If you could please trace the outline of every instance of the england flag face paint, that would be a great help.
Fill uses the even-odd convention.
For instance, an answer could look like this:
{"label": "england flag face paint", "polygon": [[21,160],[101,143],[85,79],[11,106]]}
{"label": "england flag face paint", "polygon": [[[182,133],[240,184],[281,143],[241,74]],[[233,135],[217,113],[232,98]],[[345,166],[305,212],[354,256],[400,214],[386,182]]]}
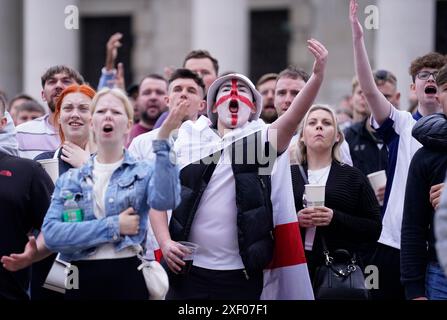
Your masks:
{"label": "england flag face paint", "polygon": [[243,82],[236,79],[232,79],[224,82],[220,87],[218,91],[215,104],[213,108],[213,112],[217,111],[219,120],[228,128],[237,128],[247,123],[251,113],[256,113],[256,107],[253,101],[253,95],[250,88]]}

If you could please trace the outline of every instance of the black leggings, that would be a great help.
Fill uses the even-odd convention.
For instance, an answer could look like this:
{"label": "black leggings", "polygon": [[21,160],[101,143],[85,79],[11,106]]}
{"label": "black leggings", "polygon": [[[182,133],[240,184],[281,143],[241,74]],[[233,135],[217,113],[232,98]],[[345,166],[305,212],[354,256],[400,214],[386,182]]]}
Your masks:
{"label": "black leggings", "polygon": [[65,299],[72,300],[86,299],[91,300],[95,299],[130,300],[148,300],[149,295],[142,272],[137,270],[137,268],[141,262],[138,257],[131,257],[129,258],[98,260],[84,260],[70,262],[79,269],[79,289],[67,289],[65,295]]}

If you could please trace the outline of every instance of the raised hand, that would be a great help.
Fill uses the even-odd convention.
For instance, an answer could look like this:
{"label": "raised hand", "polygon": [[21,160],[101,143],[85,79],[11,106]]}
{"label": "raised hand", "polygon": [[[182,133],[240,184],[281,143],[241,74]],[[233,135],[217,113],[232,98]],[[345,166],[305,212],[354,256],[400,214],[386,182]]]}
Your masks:
{"label": "raised hand", "polygon": [[106,61],[105,66],[107,71],[114,69],[115,61],[117,57],[118,53],[118,48],[122,46],[121,40],[123,36],[120,32],[113,34],[109,39],[106,45]]}
{"label": "raised hand", "polygon": [[353,38],[356,39],[363,37],[363,29],[358,19],[357,13],[358,9],[358,4],[357,0],[350,0],[350,9],[349,16],[351,24]]}
{"label": "raised hand", "polygon": [[9,256],[4,256],[1,258],[1,262],[6,270],[13,272],[20,270],[29,266],[33,263],[34,258],[38,251],[35,236],[30,236],[28,242],[25,247],[24,252],[19,254],[12,254]]}
{"label": "raised hand", "polygon": [[129,208],[120,213],[119,218],[119,224],[120,234],[123,235],[137,235],[139,232],[139,227],[140,217],[132,207]]}
{"label": "raised hand", "polygon": [[171,107],[168,115],[166,119],[163,123],[158,134],[158,139],[168,139],[172,131],[179,128],[182,123],[187,117],[191,106],[191,102],[185,99],[181,99],[176,105]]}
{"label": "raised hand", "polygon": [[117,71],[115,79],[114,86],[116,88],[123,89],[121,90],[125,91],[125,86],[124,67],[123,63],[118,63],[117,67]]}
{"label": "raised hand", "polygon": [[86,163],[90,156],[89,152],[83,149],[77,145],[71,142],[67,141],[65,141],[62,147],[62,150],[61,159],[73,166],[74,168],[78,168],[82,166],[82,165]]}
{"label": "raised hand", "polygon": [[313,72],[316,76],[323,77],[324,72],[327,61],[328,54],[328,50],[318,41],[314,39],[311,39],[307,41],[309,51],[314,55],[315,59],[315,61],[313,67]]}

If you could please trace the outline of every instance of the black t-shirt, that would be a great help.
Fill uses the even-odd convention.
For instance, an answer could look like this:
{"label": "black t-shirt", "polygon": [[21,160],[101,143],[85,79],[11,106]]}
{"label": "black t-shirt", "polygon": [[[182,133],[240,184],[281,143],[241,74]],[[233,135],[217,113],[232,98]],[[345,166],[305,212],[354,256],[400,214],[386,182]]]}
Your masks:
{"label": "black t-shirt", "polygon": [[[6,255],[23,252],[25,246],[28,241],[28,233],[34,229],[40,229],[42,222],[50,203],[50,198],[54,188],[52,180],[44,170],[37,162],[8,155],[0,152],[0,257]],[[0,298],[15,299],[27,299],[26,291],[29,283],[29,270],[24,270],[17,272],[8,272],[0,263]]]}

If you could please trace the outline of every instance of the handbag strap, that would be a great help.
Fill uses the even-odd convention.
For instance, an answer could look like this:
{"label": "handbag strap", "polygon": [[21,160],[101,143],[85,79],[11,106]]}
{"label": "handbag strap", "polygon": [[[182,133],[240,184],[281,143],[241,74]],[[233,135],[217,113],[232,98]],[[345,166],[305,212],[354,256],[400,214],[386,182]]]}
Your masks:
{"label": "handbag strap", "polygon": [[[352,255],[350,263],[345,269],[346,270],[341,269],[337,269],[333,267],[333,258],[330,254],[324,235],[320,232],[320,237],[325,258],[325,264],[334,272],[340,276],[345,277],[349,276],[350,274],[356,270],[356,257],[355,253]],[[302,177],[305,183],[305,184],[309,184],[307,176],[304,169],[302,165],[298,165],[299,170]]]}
{"label": "handbag strap", "polygon": [[305,183],[305,184],[309,184],[307,176],[302,165],[298,165],[299,170],[302,177]]}

